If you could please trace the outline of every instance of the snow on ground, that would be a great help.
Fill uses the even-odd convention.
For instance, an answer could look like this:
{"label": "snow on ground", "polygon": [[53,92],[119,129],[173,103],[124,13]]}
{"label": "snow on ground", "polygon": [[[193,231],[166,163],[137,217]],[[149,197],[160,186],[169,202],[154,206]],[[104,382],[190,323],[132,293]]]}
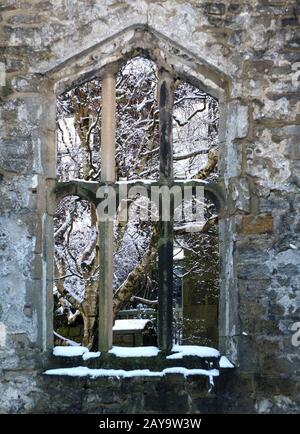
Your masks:
{"label": "snow on ground", "polygon": [[53,355],[55,356],[68,357],[72,357],[81,356],[85,353],[87,353],[89,352],[88,348],[80,346],[57,346],[53,348]]}
{"label": "snow on ground", "polygon": [[132,370],[128,371],[120,369],[91,369],[86,367],[78,366],[80,367],[66,368],[61,368],[48,370],[43,373],[49,375],[57,375],[62,376],[64,375],[74,377],[83,377],[88,376],[92,378],[105,377],[129,378],[134,377],[146,377],[153,376],[162,377],[168,374],[180,374],[186,377],[192,375],[202,375],[210,377],[211,381],[215,376],[219,376],[219,371],[215,369],[210,370],[198,369],[189,369],[182,367],[177,367],[167,368],[162,371],[151,371],[148,369],[142,369]]}
{"label": "snow on ground", "polygon": [[113,346],[109,353],[113,354],[118,357],[153,357],[157,356],[160,350],[156,347],[152,346],[138,347],[127,347]]}
{"label": "snow on ground", "polygon": [[220,360],[219,364],[220,368],[232,368],[236,367],[226,358],[228,357],[222,356],[220,359]]}
{"label": "snow on ground", "polygon": [[191,345],[173,345],[172,351],[176,354],[167,355],[167,359],[181,359],[185,356],[209,357],[219,357],[220,355],[219,351],[215,349],[210,347]]}
{"label": "snow on ground", "polygon": [[113,327],[113,331],[133,330],[144,330],[145,327],[150,320],[148,319],[122,319],[120,320],[116,320],[114,325]]}

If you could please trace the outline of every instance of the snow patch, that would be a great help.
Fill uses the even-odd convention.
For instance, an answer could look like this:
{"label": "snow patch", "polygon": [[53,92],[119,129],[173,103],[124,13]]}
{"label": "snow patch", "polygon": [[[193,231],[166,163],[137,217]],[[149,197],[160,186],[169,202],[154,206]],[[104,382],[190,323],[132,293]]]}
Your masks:
{"label": "snow patch", "polygon": [[155,180],[151,179],[135,179],[131,180],[121,179],[117,181],[118,186],[119,185],[123,185],[138,184],[150,184],[155,182]]}
{"label": "snow patch", "polygon": [[186,184],[191,182],[196,185],[196,184],[203,185],[203,186],[209,184],[209,182],[204,180],[195,179],[193,178],[189,178],[191,179],[186,179],[174,180],[174,184]]}
{"label": "snow patch", "polygon": [[234,368],[235,366],[229,361],[227,357],[223,356],[220,359],[220,360],[219,364],[220,368]]}
{"label": "snow patch", "polygon": [[87,360],[94,358],[96,358],[100,357],[101,353],[102,352],[87,352],[82,355],[82,359],[86,361]]}
{"label": "snow patch", "polygon": [[177,231],[196,232],[201,232],[206,222],[205,221],[201,221],[199,222],[191,222],[185,223],[181,225],[175,226],[174,230]]}
{"label": "snow patch", "polygon": [[184,249],[179,247],[174,247],[173,252],[173,257],[174,261],[176,261],[183,260],[185,255],[184,254]]}
{"label": "snow patch", "polygon": [[122,358],[131,357],[153,357],[157,356],[160,351],[157,347],[152,346],[144,347],[125,347],[113,346],[109,353],[113,354],[118,357],[124,357]]}
{"label": "snow patch", "polygon": [[92,378],[105,377],[130,378],[133,377],[162,377],[168,374],[180,374],[186,377],[192,375],[199,375],[206,376],[210,377],[210,383],[212,384],[214,376],[219,376],[219,370],[189,369],[183,367],[179,367],[167,368],[162,371],[151,371],[148,369],[140,369],[128,371],[119,369],[91,369],[86,367],[78,366],[80,367],[66,368],[61,368],[48,370],[43,373],[47,375],[52,375],[78,377],[83,377],[88,376]]}
{"label": "snow patch", "polygon": [[172,349],[172,351],[176,354],[172,354],[168,356],[167,355],[167,359],[181,359],[185,356],[189,356],[204,357],[202,358],[209,357],[219,357],[221,353],[217,350],[213,348],[204,346],[182,345],[174,345]]}
{"label": "snow patch", "polygon": [[116,320],[114,325],[113,327],[113,331],[133,330],[144,330],[145,326],[150,322],[152,322],[148,319],[123,319],[121,320]]}
{"label": "snow patch", "polygon": [[53,355],[55,356],[68,357],[74,357],[81,356],[85,353],[87,353],[89,352],[88,348],[80,346],[57,346],[53,348]]}

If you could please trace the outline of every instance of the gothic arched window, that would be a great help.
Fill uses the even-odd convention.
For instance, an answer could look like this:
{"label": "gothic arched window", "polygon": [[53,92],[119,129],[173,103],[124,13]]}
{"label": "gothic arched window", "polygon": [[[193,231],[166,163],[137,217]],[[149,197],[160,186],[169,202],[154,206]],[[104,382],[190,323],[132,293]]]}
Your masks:
{"label": "gothic arched window", "polygon": [[[108,352],[113,342],[113,323],[117,313],[133,296],[130,291],[137,275],[131,271],[125,279],[125,283],[114,289],[113,255],[116,235],[116,216],[119,224],[127,219],[128,207],[142,196],[146,202],[138,203],[137,211],[151,221],[150,240],[146,243],[149,254],[147,258],[156,261],[157,298],[148,300],[158,310],[158,347],[165,352],[169,352],[173,346],[174,324],[174,302],[178,285],[182,287],[182,276],[188,274],[181,263],[177,268],[182,271],[174,275],[174,262],[184,249],[182,243],[188,243],[193,254],[193,242],[197,241],[197,232],[210,231],[217,221],[216,211],[221,205],[222,198],[216,182],[218,117],[216,100],[203,92],[181,81],[172,68],[167,66],[159,67],[149,60],[138,57],[122,65],[113,64],[106,66],[99,77],[61,96],[59,102],[61,118],[69,114],[72,118],[72,125],[58,120],[58,133],[59,137],[57,199],[61,200],[56,217],[56,235],[58,240],[69,243],[67,256],[58,247],[56,262],[56,294],[62,309],[67,309],[63,299],[73,306],[69,316],[71,322],[77,314],[84,316],[84,345]],[[206,137],[200,127],[198,116],[206,113]],[[79,247],[77,251],[70,242],[71,229]],[[84,284],[83,294],[76,293],[80,279]],[[75,215],[77,230],[68,226]],[[145,265],[145,256],[140,251],[141,261],[136,267]],[[134,73],[134,68],[146,71],[139,76]],[[214,270],[214,284],[218,277]],[[192,260],[201,261],[198,255]],[[85,224],[84,237],[81,230]],[[215,256],[215,271],[218,260]],[[123,259],[127,253],[123,248]],[[151,251],[151,241],[155,247]],[[81,249],[80,259],[77,252]],[[98,344],[94,343],[97,335]]]}

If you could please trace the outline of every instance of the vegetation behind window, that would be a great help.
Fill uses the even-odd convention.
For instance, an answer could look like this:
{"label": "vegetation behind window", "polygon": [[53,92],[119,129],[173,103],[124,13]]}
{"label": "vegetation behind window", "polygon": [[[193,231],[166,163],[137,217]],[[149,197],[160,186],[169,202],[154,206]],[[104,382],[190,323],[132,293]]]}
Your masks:
{"label": "vegetation behind window", "polygon": [[[54,324],[56,343],[61,345],[76,341],[91,349],[95,349],[97,329],[97,294],[99,275],[99,251],[97,243],[97,219],[95,205],[75,196],[67,196],[59,202],[55,217],[55,282],[54,293],[55,301]],[[178,343],[203,344],[217,344],[218,266],[218,234],[216,212],[214,205],[206,199],[205,208],[206,225],[196,232],[190,232],[189,222],[179,222],[175,223],[174,268],[174,341]],[[153,62],[137,56],[124,64],[117,77],[116,176],[118,180],[157,179],[159,172],[159,153],[157,85],[157,68]],[[114,319],[149,318],[147,335],[153,337],[145,343],[155,343],[156,313],[158,304],[157,283],[157,228],[154,222],[143,222],[137,211],[148,207],[147,199],[137,196],[129,203],[129,219],[125,224],[116,218],[114,229]],[[100,180],[101,116],[101,80],[95,79],[61,95],[57,100],[57,176],[59,181],[78,179],[94,181]],[[174,174],[177,179],[198,179],[217,180],[218,103],[214,98],[187,83],[177,80],[176,85],[173,118]]]}

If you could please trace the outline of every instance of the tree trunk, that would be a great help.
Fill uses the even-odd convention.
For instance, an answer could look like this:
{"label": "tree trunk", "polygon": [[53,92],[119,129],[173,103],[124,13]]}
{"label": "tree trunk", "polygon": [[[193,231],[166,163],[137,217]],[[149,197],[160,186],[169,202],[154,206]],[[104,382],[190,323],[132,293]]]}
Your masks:
{"label": "tree trunk", "polygon": [[83,338],[82,345],[89,349],[93,349],[96,343],[97,315],[98,311],[97,307],[98,303],[98,281],[96,280],[89,284],[85,288],[85,292],[84,299],[81,304],[80,310],[82,314],[84,325],[84,334]]}
{"label": "tree trunk", "polygon": [[142,260],[129,274],[126,279],[118,289],[115,293],[113,299],[113,314],[115,319],[117,314],[122,308],[131,298],[134,294],[137,287],[140,281],[152,268],[157,256],[158,226],[157,223],[153,229],[150,242],[149,247]]}

